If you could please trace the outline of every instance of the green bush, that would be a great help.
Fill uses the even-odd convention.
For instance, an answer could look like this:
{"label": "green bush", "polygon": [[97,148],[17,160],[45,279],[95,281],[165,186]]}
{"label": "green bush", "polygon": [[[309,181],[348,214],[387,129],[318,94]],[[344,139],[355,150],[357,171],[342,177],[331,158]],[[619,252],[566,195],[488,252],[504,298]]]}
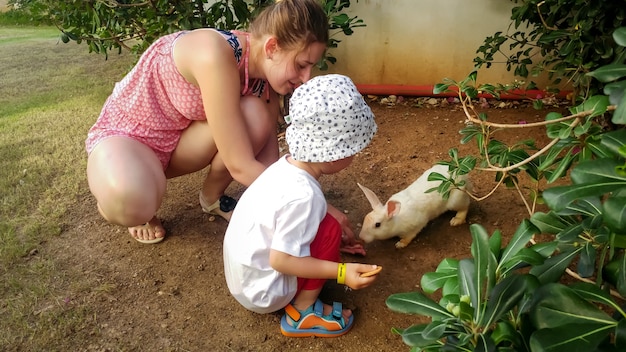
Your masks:
{"label": "green bush", "polygon": [[[475,139],[479,152],[477,156],[459,157],[455,148],[450,151],[451,160],[440,162],[450,166],[451,172],[468,173],[478,169],[495,172],[496,187],[503,185],[517,188],[521,196],[519,177],[526,176],[535,181],[545,179],[548,184],[569,175],[571,184],[533,190],[527,203],[530,218],[522,222],[507,246],[501,249],[501,235],[498,230],[490,237],[480,225],[471,225],[472,240],[471,258],[462,260],[444,259],[434,272],[423,275],[421,283],[423,291],[393,294],[386,301],[391,310],[431,317],[431,322],[393,330],[402,336],[404,342],[419,351],[620,351],[626,348],[626,314],[620,305],[626,295],[626,130],[626,59],[622,58],[616,62],[602,66],[586,75],[603,83],[603,95],[592,95],[579,105],[571,108],[569,117],[550,112],[542,124],[552,142],[538,151],[532,140],[516,142],[509,146],[494,138],[492,128],[521,127],[491,123],[485,114],[477,114],[471,103],[480,91],[498,96],[500,86],[476,85],[476,72],[459,82],[449,80],[436,86],[435,93],[455,87],[468,118],[468,126],[461,131],[463,144]],[[621,47],[626,46],[626,26],[613,31],[613,40]],[[544,200],[550,212],[535,212],[533,203]],[[534,234],[552,235],[553,240],[536,244]],[[442,299],[437,303],[427,295],[441,289]],[[603,123],[605,115],[610,115],[614,127],[606,130]],[[574,284],[565,285],[563,279],[566,273],[575,277]],[[443,182],[441,189],[455,187],[451,178]]]}
{"label": "green bush", "polygon": [[473,60],[478,67],[489,67],[503,57],[507,70],[513,70],[516,75],[526,78],[546,72],[554,84],[569,83],[577,92],[586,97],[601,92],[602,82],[591,80],[588,73],[600,67],[623,59],[626,54],[623,47],[618,46],[611,35],[617,28],[626,25],[626,7],[623,1],[550,0],[510,0],[519,5],[512,8],[510,29],[506,34],[500,31],[486,38],[483,44],[477,50],[478,56]]}

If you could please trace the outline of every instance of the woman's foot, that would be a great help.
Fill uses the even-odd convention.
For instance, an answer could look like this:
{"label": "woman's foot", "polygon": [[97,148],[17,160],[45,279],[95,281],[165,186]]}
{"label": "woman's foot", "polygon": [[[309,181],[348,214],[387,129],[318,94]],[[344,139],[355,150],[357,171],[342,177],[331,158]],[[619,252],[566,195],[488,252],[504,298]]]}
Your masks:
{"label": "woman's foot", "polygon": [[218,215],[225,219],[226,221],[230,221],[231,216],[236,204],[236,200],[226,195],[222,195],[218,200],[211,204],[208,202],[201,191],[199,194],[199,201],[203,212],[213,215]]}
{"label": "woman's foot", "polygon": [[128,228],[129,232],[133,238],[139,242],[148,244],[152,244],[160,242],[164,239],[165,235],[165,230],[160,221],[155,215],[149,222],[143,225],[136,226]]}

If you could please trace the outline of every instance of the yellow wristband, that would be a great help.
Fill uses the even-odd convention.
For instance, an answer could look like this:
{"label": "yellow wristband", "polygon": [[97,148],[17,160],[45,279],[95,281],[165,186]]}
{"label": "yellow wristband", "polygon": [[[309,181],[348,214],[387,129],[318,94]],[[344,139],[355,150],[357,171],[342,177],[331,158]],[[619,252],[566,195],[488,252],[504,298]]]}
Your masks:
{"label": "yellow wristband", "polygon": [[337,283],[340,284],[345,284],[346,274],[346,263],[340,263],[338,266],[337,279]]}

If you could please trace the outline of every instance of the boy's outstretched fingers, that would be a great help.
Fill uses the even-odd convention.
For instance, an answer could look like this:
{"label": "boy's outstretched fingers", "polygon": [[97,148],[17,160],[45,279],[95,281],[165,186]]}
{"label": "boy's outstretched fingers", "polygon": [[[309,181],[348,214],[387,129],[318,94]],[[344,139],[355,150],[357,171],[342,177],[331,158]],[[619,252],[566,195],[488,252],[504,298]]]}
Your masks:
{"label": "boy's outstretched fingers", "polygon": [[340,250],[343,253],[353,254],[354,255],[358,254],[363,256],[367,255],[366,254],[365,250],[362,244],[358,243],[351,245],[347,245],[349,244],[342,243]]}

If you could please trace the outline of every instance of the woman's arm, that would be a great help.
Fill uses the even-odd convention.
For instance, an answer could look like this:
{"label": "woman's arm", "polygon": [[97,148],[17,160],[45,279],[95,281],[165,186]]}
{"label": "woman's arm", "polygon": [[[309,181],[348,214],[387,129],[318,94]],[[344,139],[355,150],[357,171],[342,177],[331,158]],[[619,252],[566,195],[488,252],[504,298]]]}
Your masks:
{"label": "woman's arm", "polygon": [[266,166],[256,160],[251,140],[248,134],[240,105],[240,92],[241,78],[232,49],[219,33],[212,30],[194,30],[180,38],[176,45],[175,58],[177,66],[182,75],[191,83],[199,87],[208,124],[217,148],[226,167],[233,178],[247,187],[265,170]]}

